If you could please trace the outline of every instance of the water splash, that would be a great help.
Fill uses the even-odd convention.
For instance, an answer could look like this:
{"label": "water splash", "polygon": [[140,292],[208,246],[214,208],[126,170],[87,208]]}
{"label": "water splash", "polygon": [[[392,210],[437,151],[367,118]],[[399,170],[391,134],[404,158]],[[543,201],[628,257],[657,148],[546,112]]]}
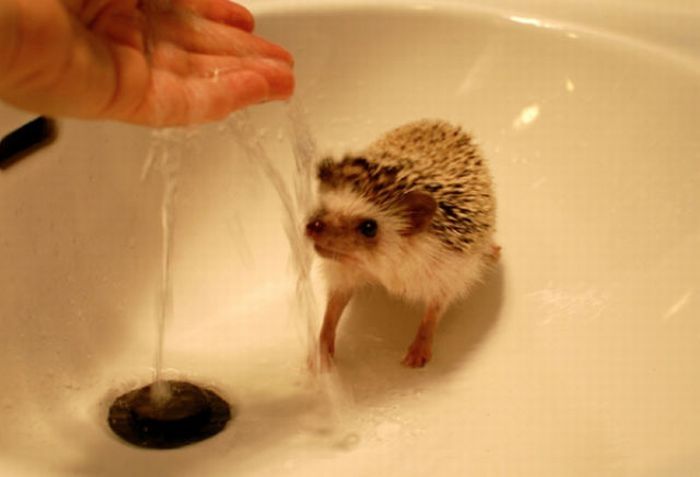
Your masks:
{"label": "water splash", "polygon": [[529,293],[528,298],[532,299],[541,307],[544,317],[540,322],[541,326],[564,320],[581,322],[586,321],[595,321],[602,316],[610,301],[610,294],[595,287],[582,284],[575,287],[557,287],[550,283],[545,288]]}

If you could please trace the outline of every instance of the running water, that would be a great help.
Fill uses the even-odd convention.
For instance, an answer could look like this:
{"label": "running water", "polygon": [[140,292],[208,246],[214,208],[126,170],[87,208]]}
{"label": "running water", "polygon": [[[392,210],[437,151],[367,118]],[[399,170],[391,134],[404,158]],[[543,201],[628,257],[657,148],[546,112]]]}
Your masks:
{"label": "running water", "polygon": [[319,309],[315,296],[312,278],[313,251],[304,236],[304,225],[306,217],[313,205],[314,167],[317,149],[302,107],[296,99],[287,105],[287,132],[291,140],[294,159],[295,173],[292,185],[286,181],[278,166],[272,161],[262,144],[252,125],[249,114],[245,111],[238,112],[227,122],[227,126],[238,142],[251,162],[262,169],[263,173],[273,186],[280,199],[285,211],[284,229],[290,246],[292,266],[296,274],[295,300],[293,305],[301,338],[306,349],[313,384],[326,398],[331,407],[330,411],[337,417],[338,411],[342,404],[347,404],[347,398],[341,387],[337,373],[332,370],[325,372],[318,372],[320,365],[317,336],[320,327],[319,318]]}
{"label": "running water", "polygon": [[151,387],[151,399],[156,406],[161,405],[171,399],[171,391],[169,383],[162,378],[165,325],[173,315],[173,287],[172,283],[171,258],[173,243],[172,236],[174,221],[173,206],[177,189],[177,174],[180,164],[182,148],[184,143],[185,132],[175,130],[157,130],[152,133],[152,140],[142,174],[141,180],[144,181],[154,167],[159,170],[163,183],[163,191],[161,207],[161,226],[162,236],[161,275],[157,314],[156,312],[157,340],[154,367],[154,378]]}
{"label": "running water", "polygon": [[[309,353],[312,353],[313,335],[317,324],[315,319],[317,310],[310,281],[310,277],[312,257],[309,249],[305,243],[302,231],[303,216],[310,204],[311,190],[308,170],[312,163],[315,147],[308,134],[303,147],[300,141],[295,140],[293,145],[296,171],[295,181],[290,187],[279,168],[270,158],[253,128],[248,113],[243,111],[233,116],[227,125],[251,162],[261,169],[276,191],[283,206],[285,219],[284,228],[291,250],[292,265],[297,275],[296,293],[298,310],[306,318],[301,335]],[[305,131],[306,127],[295,125],[301,131]],[[293,114],[290,107],[290,123]]]}
{"label": "running water", "polygon": [[[304,238],[304,221],[313,204],[314,164],[316,156],[316,145],[306,120],[306,116],[298,102],[291,102],[287,109],[287,124],[293,152],[295,173],[292,181],[287,181],[276,163],[271,160],[253,126],[247,111],[241,111],[235,114],[226,122],[225,127],[234,137],[251,163],[260,168],[266,178],[270,181],[279,197],[284,210],[284,229],[290,246],[292,266],[296,274],[294,309],[301,338],[305,347],[311,371],[320,370],[317,336],[319,328],[319,310],[312,281],[313,250]],[[162,264],[157,315],[157,341],[154,366],[154,381],[151,387],[151,398],[156,407],[170,400],[171,391],[168,381],[163,378],[163,355],[165,328],[173,313],[173,290],[171,264],[174,219],[173,205],[177,192],[177,174],[187,137],[187,131],[172,129],[154,131],[149,152],[142,173],[142,180],[146,180],[152,168],[159,171],[163,182],[163,193],[161,209],[162,243]],[[312,383],[327,399],[331,411],[336,417],[341,404],[347,404],[345,395],[342,391],[337,374],[333,371],[311,373]]]}

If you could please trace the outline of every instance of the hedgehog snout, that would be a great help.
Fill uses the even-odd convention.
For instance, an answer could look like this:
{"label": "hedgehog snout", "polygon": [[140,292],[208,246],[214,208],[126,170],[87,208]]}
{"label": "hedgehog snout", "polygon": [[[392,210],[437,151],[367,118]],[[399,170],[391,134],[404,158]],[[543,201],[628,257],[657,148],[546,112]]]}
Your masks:
{"label": "hedgehog snout", "polygon": [[306,235],[311,238],[316,238],[320,236],[323,232],[325,230],[326,226],[325,222],[317,218],[313,218],[306,226]]}

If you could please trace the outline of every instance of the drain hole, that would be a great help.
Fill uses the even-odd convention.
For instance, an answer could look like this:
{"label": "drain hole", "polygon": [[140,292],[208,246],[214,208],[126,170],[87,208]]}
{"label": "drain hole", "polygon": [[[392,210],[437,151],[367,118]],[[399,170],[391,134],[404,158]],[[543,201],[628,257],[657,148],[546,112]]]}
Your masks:
{"label": "drain hole", "polygon": [[158,406],[151,401],[151,385],[131,391],[117,398],[110,408],[108,420],[110,428],[124,440],[139,447],[159,449],[167,449],[180,447],[206,439],[222,431],[232,416],[228,403],[212,391],[184,381],[168,381],[171,388],[171,398]]}
{"label": "drain hole", "polygon": [[56,131],[55,122],[51,119],[42,116],[33,120],[8,134],[0,140],[0,169],[6,169],[36,150],[49,144],[56,138]]}

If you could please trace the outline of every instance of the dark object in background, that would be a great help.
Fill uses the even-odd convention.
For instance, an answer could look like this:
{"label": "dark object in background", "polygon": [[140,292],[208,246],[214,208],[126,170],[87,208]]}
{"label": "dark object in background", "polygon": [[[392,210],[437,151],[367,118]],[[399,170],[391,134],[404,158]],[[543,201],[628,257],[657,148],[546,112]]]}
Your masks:
{"label": "dark object in background", "polygon": [[54,120],[43,116],[40,116],[6,135],[0,141],[0,169],[6,169],[13,165],[33,152],[53,142],[56,136],[56,126]]}
{"label": "dark object in background", "polygon": [[231,408],[222,398],[212,391],[183,381],[169,381],[172,394],[170,400],[160,406],[155,405],[151,399],[151,385],[131,391],[118,397],[109,409],[108,423],[111,429],[124,440],[138,447],[158,449],[172,449],[195,443],[213,436],[223,430],[232,416]]}

